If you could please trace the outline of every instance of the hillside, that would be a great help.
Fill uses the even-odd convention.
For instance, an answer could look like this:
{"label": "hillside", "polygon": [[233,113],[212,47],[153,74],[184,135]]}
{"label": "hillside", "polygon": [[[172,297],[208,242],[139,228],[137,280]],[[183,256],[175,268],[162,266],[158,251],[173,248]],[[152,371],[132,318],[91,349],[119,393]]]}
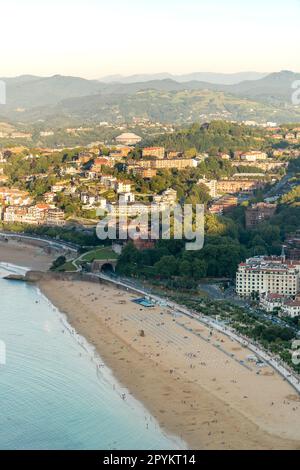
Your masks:
{"label": "hillside", "polygon": [[300,75],[289,71],[284,71],[271,74],[257,81],[245,81],[239,84],[223,88],[223,90],[239,96],[245,98],[256,100],[264,103],[276,105],[291,104],[292,86],[293,82],[300,80]]}
{"label": "hillside", "polygon": [[171,135],[165,134],[153,139],[149,139],[146,143],[150,145],[161,145],[168,149],[173,149],[181,152],[185,152],[193,147],[197,152],[212,151],[213,148],[215,154],[219,151],[226,152],[233,152],[237,150],[248,150],[252,148],[256,148],[261,146],[261,140],[264,135],[264,130],[222,121],[215,121],[204,125],[196,124],[176,132]]}
{"label": "hillside", "polygon": [[56,75],[52,77],[38,77],[27,75],[14,78],[0,78],[0,80],[5,81],[7,90],[7,108],[10,110],[14,108],[29,108],[52,105],[55,105],[64,99],[89,95],[99,92],[100,86],[98,82],[87,80],[81,78]]}
{"label": "hillside", "polygon": [[280,123],[289,122],[296,122],[300,120],[300,109],[291,104],[292,83],[300,78],[300,74],[284,71],[269,75],[258,80],[246,81],[233,85],[219,85],[195,80],[182,83],[169,78],[137,83],[102,83],[75,77],[54,76],[45,78],[30,76],[24,76],[6,79],[7,87],[7,106],[0,106],[0,121],[10,119],[12,123],[21,122],[31,125],[41,120],[49,125],[104,121],[115,123],[129,121],[134,117],[145,118],[156,121],[172,123],[180,125],[197,121],[203,122],[212,119],[251,120],[260,122],[273,121]]}

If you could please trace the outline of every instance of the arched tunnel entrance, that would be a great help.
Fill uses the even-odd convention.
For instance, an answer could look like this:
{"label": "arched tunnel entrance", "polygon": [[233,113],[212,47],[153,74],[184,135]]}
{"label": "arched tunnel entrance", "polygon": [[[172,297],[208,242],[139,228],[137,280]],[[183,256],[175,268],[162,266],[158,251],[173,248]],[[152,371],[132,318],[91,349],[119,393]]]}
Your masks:
{"label": "arched tunnel entrance", "polygon": [[107,262],[103,264],[101,268],[101,272],[105,274],[105,273],[107,274],[111,274],[115,272],[115,268],[111,263]]}

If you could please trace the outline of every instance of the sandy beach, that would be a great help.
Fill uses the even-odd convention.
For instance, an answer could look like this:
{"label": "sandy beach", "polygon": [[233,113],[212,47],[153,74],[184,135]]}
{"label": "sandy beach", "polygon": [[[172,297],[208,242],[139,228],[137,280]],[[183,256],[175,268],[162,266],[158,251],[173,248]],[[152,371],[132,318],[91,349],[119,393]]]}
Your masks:
{"label": "sandy beach", "polygon": [[22,267],[26,267],[37,270],[45,271],[49,269],[53,260],[59,255],[56,253],[50,254],[42,247],[29,244],[22,242],[14,241],[16,240],[3,241],[2,237],[0,237],[0,262],[9,263],[17,265]]}
{"label": "sandy beach", "polygon": [[116,377],[149,411],[166,431],[182,438],[192,449],[300,449],[300,398],[289,384],[269,367],[260,368],[246,359],[252,353],[220,333],[210,331],[198,321],[182,316],[174,316],[168,308],[157,307],[148,309],[131,302],[135,295],[108,284],[51,280],[41,282],[40,287],[44,294],[63,312],[67,314],[69,322],[95,347],[105,362],[113,371]]}

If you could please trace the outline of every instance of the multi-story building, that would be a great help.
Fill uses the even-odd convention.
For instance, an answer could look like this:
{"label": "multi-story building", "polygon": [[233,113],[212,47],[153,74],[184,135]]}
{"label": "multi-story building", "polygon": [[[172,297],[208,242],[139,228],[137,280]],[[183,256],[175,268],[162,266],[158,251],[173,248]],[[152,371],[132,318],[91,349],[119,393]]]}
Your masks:
{"label": "multi-story building", "polygon": [[129,192],[119,193],[119,203],[122,204],[134,203],[135,201],[135,195],[133,193]]}
{"label": "multi-story building", "polygon": [[236,290],[237,294],[243,297],[248,297],[254,294],[260,295],[273,294],[280,294],[289,297],[298,295],[300,283],[300,263],[293,261],[288,261],[283,257],[265,257],[261,256],[248,259],[245,263],[240,263],[236,276]]}
{"label": "multi-story building", "polygon": [[179,159],[169,159],[163,158],[165,159],[146,159],[140,160],[138,161],[138,165],[143,168],[152,169],[171,169],[175,168],[179,170],[181,170],[187,168],[192,168],[194,167],[194,163],[193,159],[177,158]]}
{"label": "multi-story building", "polygon": [[213,214],[217,214],[221,215],[226,212],[232,209],[238,205],[238,200],[237,196],[225,195],[210,204],[208,211]]}
{"label": "multi-story building", "polygon": [[[286,168],[288,166],[288,162],[279,161],[275,161],[270,159],[263,161],[256,161],[255,164],[250,166],[255,166],[255,168],[259,168],[263,171],[274,171],[278,170],[282,168]],[[240,167],[250,167],[249,162],[245,161],[233,161],[231,166]]]}
{"label": "multi-story building", "polygon": [[159,159],[151,161],[150,162],[150,166],[151,168],[160,169],[172,169],[174,168],[180,170],[187,168],[193,168],[194,164],[193,159],[178,158],[176,159]]}
{"label": "multi-story building", "polygon": [[163,147],[146,147],[145,149],[144,147],[142,154],[143,158],[148,157],[155,157],[159,159],[163,159],[165,156],[165,148]]}
{"label": "multi-story building", "polygon": [[246,228],[251,229],[256,227],[262,222],[271,218],[275,214],[277,206],[276,204],[270,204],[262,202],[260,203],[254,204],[246,209],[245,218],[246,216]]}
{"label": "multi-story building", "polygon": [[116,181],[114,189],[118,194],[123,193],[130,193],[131,191],[131,187],[132,183],[129,181]]}
{"label": "multi-story building", "polygon": [[17,189],[11,189],[7,187],[0,187],[0,201],[5,205],[13,205],[17,206],[26,205],[30,204],[32,201],[32,199],[28,192]]}
{"label": "multi-story building", "polygon": [[266,184],[260,180],[230,179],[226,179],[217,181],[217,192],[220,194],[234,194],[242,192],[251,192],[258,189],[262,189]]}
{"label": "multi-story building", "polygon": [[268,312],[272,312],[277,309],[279,311],[282,307],[283,303],[286,298],[284,295],[280,294],[270,293],[268,293],[264,295],[261,295],[260,300],[260,304],[261,308]]}
{"label": "multi-story building", "polygon": [[300,297],[298,296],[294,299],[293,299],[285,301],[283,305],[279,314],[281,316],[287,316],[293,318],[299,317],[300,315]]}
{"label": "multi-story building", "polygon": [[32,225],[65,225],[65,215],[63,211],[57,208],[52,208],[45,204],[37,204],[32,206],[9,206],[4,209],[3,214],[3,218],[4,222],[9,223],[22,223]]}
{"label": "multi-story building", "polygon": [[108,189],[114,189],[115,187],[116,181],[117,183],[117,178],[113,176],[107,175],[102,175],[100,181],[101,185],[105,186]]}
{"label": "multi-story building", "polygon": [[103,157],[99,157],[95,159],[93,164],[91,168],[90,167],[90,171],[94,172],[99,173],[102,171],[103,166],[107,166],[112,167],[114,163],[112,159]]}
{"label": "multi-story building", "polygon": [[47,212],[45,222],[46,225],[53,226],[61,226],[65,225],[65,214],[61,209],[57,208],[50,208]]}
{"label": "multi-story building", "polygon": [[86,205],[92,206],[97,202],[98,198],[99,197],[95,194],[91,194],[87,192],[81,192],[80,197],[81,202]]}
{"label": "multi-story building", "polygon": [[138,176],[144,179],[151,179],[156,176],[158,170],[150,168],[145,168],[138,166],[130,166],[129,168],[128,166],[128,171],[131,171],[133,175]]}
{"label": "multi-story building", "polygon": [[212,198],[216,198],[218,194],[217,191],[217,180],[207,180],[204,176],[204,178],[198,180],[198,185],[202,184],[206,186],[209,191],[209,193]]}
{"label": "multi-story building", "polygon": [[142,214],[147,214],[150,212],[150,208],[149,204],[135,203],[122,204],[110,203],[112,204],[108,204],[108,211],[110,215],[110,216],[118,218],[119,217],[135,217]]}
{"label": "multi-story building", "polygon": [[56,196],[57,195],[53,192],[47,192],[43,194],[44,201],[48,204],[49,204],[53,203]]}
{"label": "multi-story building", "polygon": [[67,183],[59,182],[61,183],[57,183],[51,186],[51,192],[54,193],[58,193],[64,191],[66,189]]}
{"label": "multi-story building", "polygon": [[168,189],[162,192],[162,194],[153,196],[153,202],[157,204],[163,204],[161,205],[171,206],[175,204],[176,204],[177,198],[177,191],[171,188]]}
{"label": "multi-story building", "polygon": [[285,252],[288,259],[293,259],[300,260],[300,231],[299,229],[296,233],[288,235],[285,241]]}
{"label": "multi-story building", "polygon": [[257,151],[249,151],[251,152],[246,152],[241,154],[240,159],[249,162],[255,162],[258,160],[265,160],[267,159],[267,155],[265,152]]}

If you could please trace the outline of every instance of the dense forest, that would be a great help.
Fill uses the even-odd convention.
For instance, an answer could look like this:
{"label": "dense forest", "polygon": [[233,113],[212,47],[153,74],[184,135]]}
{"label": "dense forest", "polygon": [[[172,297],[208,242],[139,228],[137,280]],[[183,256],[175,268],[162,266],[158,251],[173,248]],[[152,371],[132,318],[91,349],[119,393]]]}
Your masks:
{"label": "dense forest", "polygon": [[179,131],[173,134],[165,134],[146,142],[148,145],[161,145],[168,149],[173,149],[182,152],[192,152],[194,148],[198,152],[207,152],[212,155],[216,155],[219,152],[223,152],[232,153],[238,150],[248,150],[252,149],[268,148],[268,143],[265,137],[265,132],[263,129],[222,121],[214,121],[209,124],[194,124],[188,128]]}

